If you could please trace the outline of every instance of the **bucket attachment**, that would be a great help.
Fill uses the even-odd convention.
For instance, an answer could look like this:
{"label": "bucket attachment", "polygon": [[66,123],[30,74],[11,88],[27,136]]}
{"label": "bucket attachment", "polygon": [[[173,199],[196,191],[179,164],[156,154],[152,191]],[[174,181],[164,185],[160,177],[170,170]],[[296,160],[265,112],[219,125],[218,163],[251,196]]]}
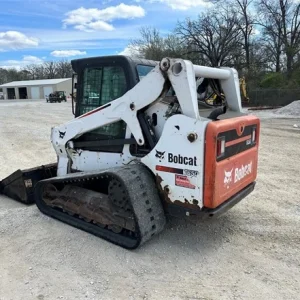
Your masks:
{"label": "bucket attachment", "polygon": [[57,170],[57,163],[45,165],[29,169],[21,170],[20,169],[16,171],[1,181],[0,182],[0,194],[3,194],[13,199],[26,204],[34,204],[34,188],[37,182],[41,180],[50,178],[56,176]]}

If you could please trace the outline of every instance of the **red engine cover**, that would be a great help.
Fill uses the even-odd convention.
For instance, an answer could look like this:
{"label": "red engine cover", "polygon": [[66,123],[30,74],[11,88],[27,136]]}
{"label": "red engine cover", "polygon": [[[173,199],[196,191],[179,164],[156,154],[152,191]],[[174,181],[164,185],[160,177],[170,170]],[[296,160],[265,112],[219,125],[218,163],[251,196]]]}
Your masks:
{"label": "red engine cover", "polygon": [[[258,118],[254,116],[243,116],[240,117],[210,122],[207,127],[206,134],[205,159],[204,194],[204,206],[208,208],[215,208],[233,196],[255,180],[257,175],[259,137],[260,129],[260,122]],[[225,150],[222,155],[218,156],[217,149],[218,140],[225,140]]]}

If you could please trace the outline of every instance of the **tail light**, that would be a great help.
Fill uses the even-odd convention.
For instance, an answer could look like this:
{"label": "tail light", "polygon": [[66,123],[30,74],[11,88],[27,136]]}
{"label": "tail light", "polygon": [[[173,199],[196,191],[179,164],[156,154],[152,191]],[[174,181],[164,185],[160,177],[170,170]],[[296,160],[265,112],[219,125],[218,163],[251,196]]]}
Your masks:
{"label": "tail light", "polygon": [[256,128],[253,128],[252,131],[252,143],[253,145],[256,141]]}
{"label": "tail light", "polygon": [[225,152],[225,137],[221,137],[217,139],[217,157],[218,157],[222,156]]}

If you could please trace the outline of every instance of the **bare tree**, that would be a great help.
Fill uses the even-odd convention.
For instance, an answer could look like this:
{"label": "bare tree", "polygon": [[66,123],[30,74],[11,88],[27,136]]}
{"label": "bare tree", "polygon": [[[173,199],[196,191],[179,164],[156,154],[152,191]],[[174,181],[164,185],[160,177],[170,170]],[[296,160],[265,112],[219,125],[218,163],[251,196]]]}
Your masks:
{"label": "bare tree", "polygon": [[300,4],[296,4],[293,0],[279,0],[283,26],[283,43],[285,48],[285,52],[287,61],[287,72],[290,77],[293,66],[295,56],[299,53],[300,49],[300,29],[299,31],[300,21],[299,14],[300,8]]}
{"label": "bare tree", "polygon": [[137,39],[130,42],[129,47],[131,51],[132,55],[154,60],[160,60],[164,57],[168,56],[175,57],[182,57],[186,47],[181,41],[175,34],[169,34],[163,37],[160,33],[159,30],[153,27],[142,27],[140,30],[140,37]]}
{"label": "bare tree", "polygon": [[31,79],[31,74],[25,70],[18,70],[14,68],[7,68],[9,69],[0,68],[0,84],[7,83],[7,82],[23,80],[27,80]]}
{"label": "bare tree", "polygon": [[72,67],[70,62],[66,60],[61,60],[56,63],[56,73],[57,77],[62,78],[67,78],[72,76],[73,70],[72,72]]}
{"label": "bare tree", "polygon": [[232,53],[236,51],[241,44],[241,34],[240,25],[238,22],[238,18],[232,10],[227,8],[219,11],[213,10],[206,12],[199,16],[197,20],[193,20],[187,19],[183,22],[179,22],[175,31],[182,40],[187,46],[192,48],[191,52],[203,56],[211,66],[230,65],[232,58]]}
{"label": "bare tree", "polygon": [[275,71],[280,73],[281,69],[281,59],[283,43],[283,37],[282,32],[283,24],[282,19],[278,11],[279,11],[278,0],[274,1],[264,0],[258,0],[257,5],[257,23],[262,26],[262,37],[261,42],[266,51],[269,55],[269,62],[271,65],[275,65]]}
{"label": "bare tree", "polygon": [[57,66],[55,62],[51,61],[47,62],[45,62],[44,65],[45,74],[47,79],[52,79],[56,78]]}
{"label": "bare tree", "polygon": [[24,70],[28,75],[28,79],[34,80],[37,79],[42,79],[43,77],[43,71],[41,74],[40,66],[33,64],[29,65],[24,68]]}
{"label": "bare tree", "polygon": [[184,53],[186,50],[186,48],[184,44],[182,44],[181,39],[177,36],[174,34],[170,34],[166,36],[163,41],[163,49],[164,51],[163,56],[166,56],[175,58],[185,58],[188,56]]}
{"label": "bare tree", "polygon": [[0,84],[3,84],[9,82],[8,77],[7,70],[3,68],[0,68]]}
{"label": "bare tree", "polygon": [[160,31],[153,27],[142,27],[140,30],[140,37],[130,42],[129,47],[130,49],[138,51],[138,55],[141,57],[149,59],[157,60],[161,59],[161,57],[163,50],[163,40],[160,35]]}
{"label": "bare tree", "polygon": [[[267,55],[269,60],[269,64],[271,67],[271,69],[275,69],[275,72],[280,72],[282,68],[282,53],[283,43],[282,36],[280,32],[281,31],[280,24],[279,22],[278,24],[278,28],[276,29],[275,25],[271,27],[270,25],[268,28],[264,28],[262,32],[261,45],[262,47],[265,51],[265,55]],[[278,34],[274,32],[277,30]]]}
{"label": "bare tree", "polygon": [[271,44],[276,55],[276,70],[280,71],[280,66],[281,50],[284,53],[286,61],[286,69],[288,77],[291,77],[293,69],[294,61],[300,51],[300,19],[299,15],[300,9],[300,4],[292,0],[258,0],[258,6],[260,14],[260,20],[259,24],[263,26],[265,36],[269,37],[269,42],[271,39]]}
{"label": "bare tree", "polygon": [[232,0],[237,4],[236,7],[236,11],[239,17],[239,27],[242,33],[244,41],[243,43],[243,47],[245,51],[245,57],[246,67],[249,72],[251,65],[250,59],[251,45],[251,36],[253,35],[254,23],[254,18],[251,13],[250,11],[250,7],[253,2],[253,0]]}
{"label": "bare tree", "polygon": [[[241,46],[244,51],[242,57],[239,57],[239,67],[242,68],[246,67],[248,73],[251,68],[251,55],[252,37],[256,31],[254,31],[255,17],[254,12],[251,6],[252,6],[255,0],[214,0],[212,2],[218,5],[218,10],[227,10],[226,6],[231,5],[232,10],[235,14],[237,18],[237,23],[240,30],[243,38],[243,42],[241,42]],[[242,64],[242,60],[244,61]]]}
{"label": "bare tree", "polygon": [[57,62],[51,61],[53,62],[46,62],[42,64],[35,64],[29,65],[20,70],[14,69],[12,68],[8,69],[0,68],[0,84],[1,84],[13,81],[24,80],[50,79],[57,78],[67,78],[71,77],[73,72],[72,67],[70,62],[66,60],[57,61]]}

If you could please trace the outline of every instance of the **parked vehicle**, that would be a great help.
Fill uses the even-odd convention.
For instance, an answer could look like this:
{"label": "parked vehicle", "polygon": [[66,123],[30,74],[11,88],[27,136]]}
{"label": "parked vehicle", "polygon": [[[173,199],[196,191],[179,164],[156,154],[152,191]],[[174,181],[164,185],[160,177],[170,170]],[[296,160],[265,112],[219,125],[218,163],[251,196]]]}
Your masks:
{"label": "parked vehicle", "polygon": [[64,91],[56,91],[54,92],[49,94],[49,96],[46,96],[46,101],[51,103],[56,102],[57,102],[61,103],[62,101],[66,102],[67,100],[66,96]]}

